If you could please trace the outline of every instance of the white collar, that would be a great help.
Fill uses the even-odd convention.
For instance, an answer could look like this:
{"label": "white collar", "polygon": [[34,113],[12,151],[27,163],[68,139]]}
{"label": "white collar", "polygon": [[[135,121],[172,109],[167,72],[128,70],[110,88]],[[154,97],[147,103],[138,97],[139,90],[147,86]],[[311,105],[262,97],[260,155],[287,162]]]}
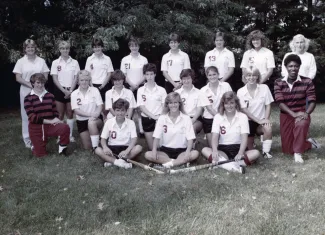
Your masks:
{"label": "white collar", "polygon": [[29,93],[32,95],[34,95],[38,96],[38,97],[42,103],[43,97],[44,97],[47,92],[48,94],[48,91],[44,89],[44,91],[39,95],[35,93],[34,89],[31,89],[33,90]]}
{"label": "white collar", "polygon": [[[69,56],[67,61],[65,62],[70,63],[72,60],[73,59]],[[59,60],[60,61],[65,61],[60,55]]]}
{"label": "white collar", "polygon": [[118,128],[123,129],[125,126],[126,128],[127,122],[127,118],[125,118],[124,122],[122,124],[121,128],[120,128],[118,124],[117,125],[116,117],[114,117],[112,121],[113,125],[112,123],[112,126],[117,126]]}

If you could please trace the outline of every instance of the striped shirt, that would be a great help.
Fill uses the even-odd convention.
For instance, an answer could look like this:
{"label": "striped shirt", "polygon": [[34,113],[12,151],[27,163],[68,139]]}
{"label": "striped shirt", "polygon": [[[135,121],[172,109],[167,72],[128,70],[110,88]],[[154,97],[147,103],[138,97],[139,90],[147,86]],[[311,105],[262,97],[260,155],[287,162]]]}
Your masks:
{"label": "striped shirt", "polygon": [[275,98],[276,102],[280,103],[284,103],[288,108],[294,112],[302,111],[303,113],[306,109],[306,98],[310,102],[316,102],[315,88],[313,83],[311,79],[302,76],[298,76],[298,77],[294,83],[290,84],[287,81],[287,77],[281,79],[277,79],[274,84],[274,88]]}
{"label": "striped shirt", "polygon": [[24,105],[28,118],[29,122],[35,124],[43,124],[43,120],[45,119],[49,119],[51,120],[58,116],[58,114],[54,97],[51,93],[47,92],[43,95],[39,96],[35,94],[32,89],[32,92],[24,98]]}

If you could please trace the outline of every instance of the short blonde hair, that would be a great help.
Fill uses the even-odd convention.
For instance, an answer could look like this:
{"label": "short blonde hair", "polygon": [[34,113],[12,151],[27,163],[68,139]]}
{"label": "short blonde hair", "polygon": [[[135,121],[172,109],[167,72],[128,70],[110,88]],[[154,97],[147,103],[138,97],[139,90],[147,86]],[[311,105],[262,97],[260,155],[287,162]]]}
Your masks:
{"label": "short blonde hair", "polygon": [[310,43],[310,39],[308,39],[301,34],[296,34],[298,35],[295,35],[291,41],[290,40],[289,46],[292,52],[296,52],[295,41],[299,39],[303,39],[305,42],[304,52],[306,52],[308,50]]}
{"label": "short blonde hair", "polygon": [[168,103],[170,103],[174,101],[178,102],[179,104],[179,110],[183,113],[185,114],[184,106],[180,96],[179,93],[175,92],[172,92],[168,94],[165,99],[164,108],[163,113],[166,114],[170,111],[168,105]]}
{"label": "short blonde hair", "polygon": [[24,49],[24,52],[28,45],[35,47],[36,50],[37,46],[37,45],[35,41],[31,39],[26,39],[23,43],[23,51]]}
{"label": "short blonde hair", "polygon": [[78,81],[78,85],[79,83],[79,81],[81,77],[88,77],[89,79],[89,86],[92,86],[92,81],[91,83],[92,78],[91,77],[91,73],[89,71],[85,70],[80,70],[77,75]]}
{"label": "short blonde hair", "polygon": [[261,78],[261,74],[259,70],[255,67],[250,67],[244,70],[244,77],[245,83],[247,83],[246,76],[250,74],[255,75],[259,76],[258,77],[256,81],[256,83],[259,83]]}
{"label": "short blonde hair", "polygon": [[236,107],[235,107],[238,112],[242,111],[241,110],[239,98],[237,97],[236,93],[232,91],[227,91],[229,92],[225,92],[221,98],[220,103],[218,109],[219,112],[222,116],[224,113],[225,107],[224,107],[226,103],[232,100],[234,100]]}

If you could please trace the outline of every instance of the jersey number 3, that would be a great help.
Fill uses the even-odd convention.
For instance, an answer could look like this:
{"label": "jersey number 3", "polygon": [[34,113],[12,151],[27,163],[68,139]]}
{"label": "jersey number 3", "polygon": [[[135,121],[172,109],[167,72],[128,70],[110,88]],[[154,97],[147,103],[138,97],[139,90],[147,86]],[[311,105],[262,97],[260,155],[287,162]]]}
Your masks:
{"label": "jersey number 3", "polygon": [[163,125],[163,129],[164,133],[167,133],[167,125]]}

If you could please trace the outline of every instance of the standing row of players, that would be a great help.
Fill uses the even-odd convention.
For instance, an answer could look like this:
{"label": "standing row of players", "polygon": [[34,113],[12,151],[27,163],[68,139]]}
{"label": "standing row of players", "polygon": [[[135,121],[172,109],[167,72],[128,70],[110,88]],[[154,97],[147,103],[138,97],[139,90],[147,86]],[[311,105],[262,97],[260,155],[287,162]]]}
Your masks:
{"label": "standing row of players", "polygon": [[[76,85],[76,74],[79,69],[78,62],[69,57],[69,43],[63,42],[59,45],[61,57],[53,62],[51,72],[57,89],[55,89],[55,97],[60,116],[59,119],[63,120],[64,113],[66,109],[68,118],[67,122],[70,127],[70,132],[72,133],[73,122],[71,109],[69,103],[69,97]],[[265,81],[272,73],[274,61],[273,53],[264,47],[264,35],[259,31],[254,31],[248,36],[248,41],[253,48],[245,52],[242,65],[244,73],[250,68],[260,66],[261,73],[260,82]],[[170,52],[164,55],[162,62],[162,70],[166,80],[166,90],[179,89],[182,85],[179,74],[183,67],[190,67],[187,54],[178,49],[179,43],[179,37],[173,33],[170,37]],[[95,39],[93,43],[94,54],[87,59],[86,68],[91,74],[93,85],[99,89],[102,97],[104,100],[106,91],[109,87],[110,72],[113,71],[110,59],[102,53],[103,44],[101,40]],[[16,65],[14,70],[18,81],[22,84],[21,89],[21,98],[24,98],[26,91],[31,88],[31,84],[28,80],[28,76],[37,71],[46,73],[47,66],[42,59],[36,56],[35,52],[36,46],[32,40],[27,40],[24,45],[26,56],[19,60]],[[148,61],[138,53],[139,45],[136,40],[130,40],[129,46],[132,54],[122,59],[121,68],[126,75],[126,82],[134,92],[143,82],[142,67]],[[220,84],[231,76],[233,69],[232,61],[233,55],[228,49],[224,48],[224,35],[221,33],[217,33],[215,38],[216,48],[207,53],[205,64],[214,63],[219,68],[215,72],[220,80]],[[212,125],[212,117],[218,112],[206,107],[204,110],[202,121],[204,129]],[[23,135],[28,147],[28,134],[23,124]],[[305,50],[307,45],[303,46],[295,41],[295,47]],[[201,122],[195,122],[194,126],[196,130],[202,128]],[[210,147],[211,145],[211,134],[207,134]],[[308,72],[306,68],[313,68],[308,65],[302,70]],[[215,92],[220,100],[220,95],[216,88]],[[217,84],[215,87],[221,89],[222,85]],[[215,109],[217,109],[217,103],[214,103]],[[210,99],[214,95],[212,91]],[[73,140],[72,134],[69,140]],[[22,117],[24,112],[26,110],[22,110]],[[194,120],[199,118],[193,116]],[[110,115],[115,111],[111,110]],[[308,60],[302,60],[303,63]],[[271,126],[269,124],[262,126]],[[265,150],[264,153],[269,153]],[[306,52],[300,54],[306,54]]]}

